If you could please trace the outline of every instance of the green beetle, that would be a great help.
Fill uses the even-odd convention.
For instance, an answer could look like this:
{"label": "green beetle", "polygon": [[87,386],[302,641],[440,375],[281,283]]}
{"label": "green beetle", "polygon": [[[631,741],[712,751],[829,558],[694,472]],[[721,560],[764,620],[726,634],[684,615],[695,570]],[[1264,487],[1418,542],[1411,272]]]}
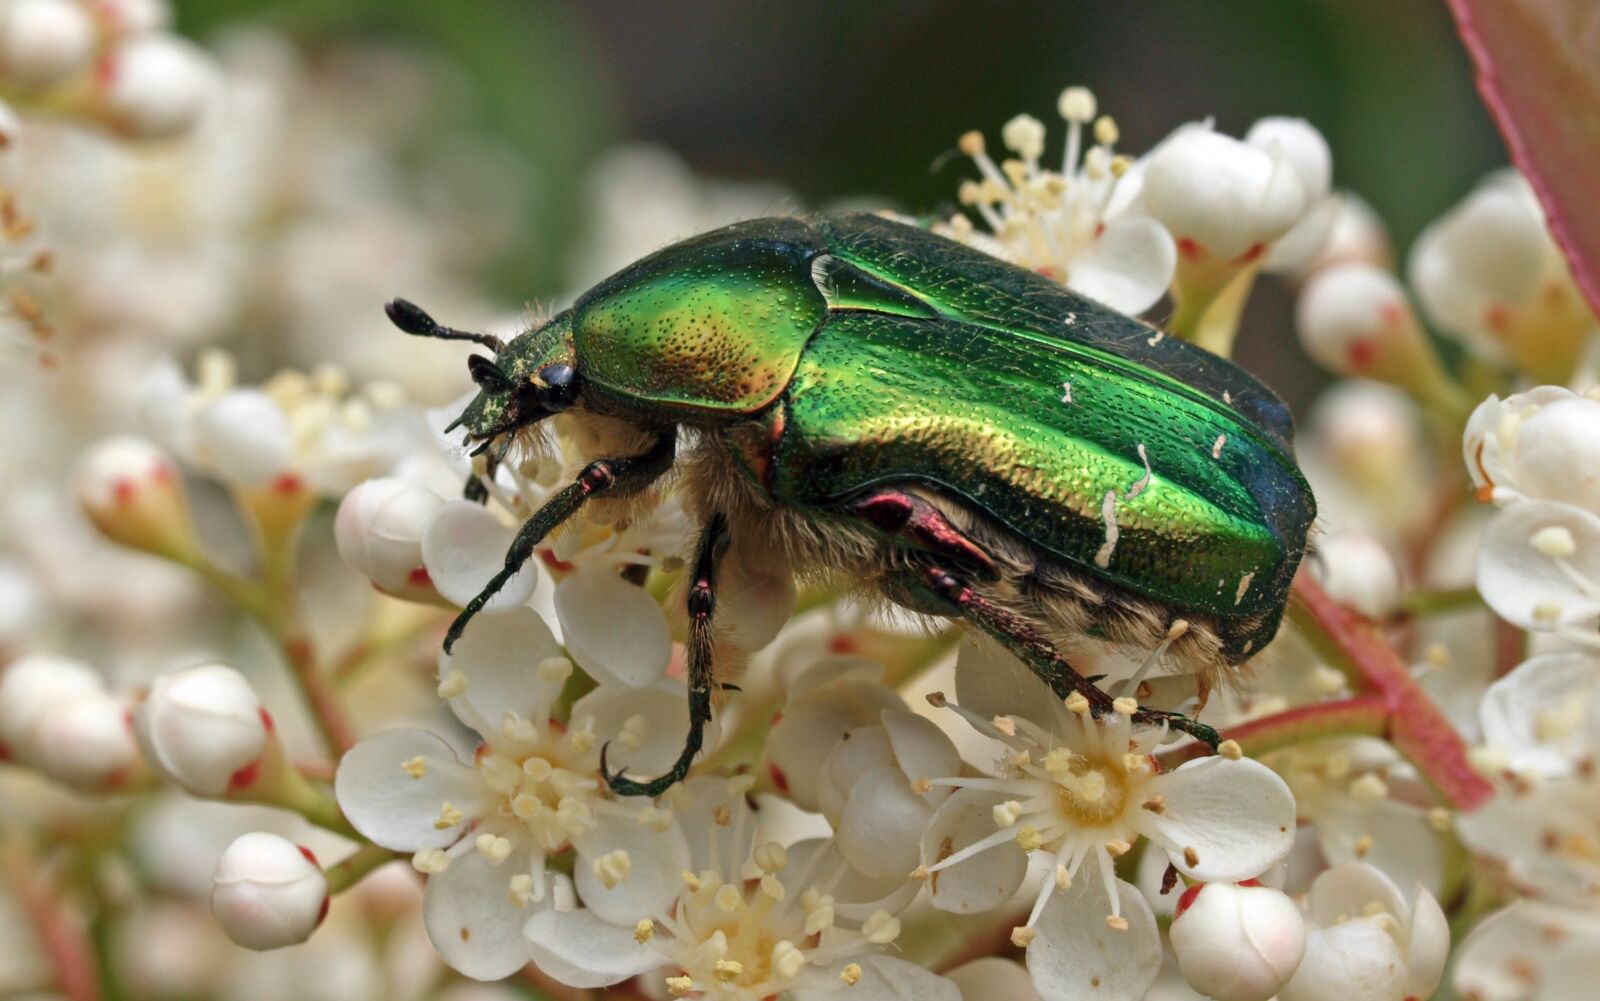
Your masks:
{"label": "green beetle", "polygon": [[[655,795],[683,777],[700,747],[717,683],[711,659],[718,561],[734,537],[769,539],[795,574],[841,582],[922,613],[961,618],[1004,644],[1063,697],[1080,692],[1097,714],[1111,708],[1110,696],[1074,671],[1058,649],[1082,634],[1147,647],[1165,644],[1191,668],[1215,674],[1242,662],[1274,636],[1316,511],[1312,495],[1292,456],[1290,420],[1284,404],[1258,381],[1226,361],[1073,293],[1052,281],[921,229],[872,215],[746,221],[664,248],[597,285],[571,307],[509,342],[443,327],[404,299],[388,304],[390,319],[411,334],[476,341],[496,354],[470,358],[469,371],[481,391],[461,416],[469,440],[495,460],[537,421],[564,411],[611,445],[523,525],[500,571],[453,622],[445,648],[545,537],[592,497],[636,495],[675,467],[700,532],[687,594],[690,730],[676,767],[648,783],[606,773],[613,790]],[[1214,744],[1214,731],[1179,716],[1140,709],[1142,721],[1161,719]]]}

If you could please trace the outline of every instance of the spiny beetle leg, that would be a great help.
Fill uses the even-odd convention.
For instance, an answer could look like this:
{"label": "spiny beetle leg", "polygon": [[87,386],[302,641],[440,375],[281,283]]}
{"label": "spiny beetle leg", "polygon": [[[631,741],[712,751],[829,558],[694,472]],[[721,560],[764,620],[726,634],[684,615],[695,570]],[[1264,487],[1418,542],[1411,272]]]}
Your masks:
{"label": "spiny beetle leg", "polygon": [[938,508],[921,496],[893,487],[886,487],[871,491],[844,504],[840,510],[864,521],[881,531],[945,561],[950,561],[978,572],[986,580],[997,576],[992,558],[954,526]]}
{"label": "spiny beetle leg", "polygon": [[704,731],[712,718],[711,697],[715,684],[713,660],[714,636],[712,625],[716,604],[716,579],[718,566],[729,539],[727,520],[720,512],[710,518],[701,534],[686,603],[689,616],[689,632],[686,646],[689,680],[689,728],[682,751],[671,769],[654,779],[642,782],[626,778],[623,772],[610,773],[606,759],[607,744],[601,751],[601,772],[609,788],[616,794],[657,796],[683,779],[702,747]]}
{"label": "spiny beetle leg", "polygon": [[[1114,709],[1114,698],[1076,671],[1028,620],[978,595],[965,583],[941,568],[931,568],[925,572],[924,586],[1005,647],[1022,661],[1062,699],[1076,692],[1087,698],[1092,715],[1098,717]],[[1200,741],[1215,750],[1221,741],[1216,729],[1173,712],[1140,708],[1133,715],[1134,722],[1163,723]]]}
{"label": "spiny beetle leg", "polygon": [[448,628],[443,646],[448,654],[467,625],[522,567],[547,535],[576,512],[592,497],[607,493],[627,494],[642,490],[657,479],[671,466],[675,452],[675,432],[670,430],[661,435],[648,451],[638,456],[600,459],[588,464],[574,482],[552,496],[521,527],[506,554],[504,565],[466,605]]}

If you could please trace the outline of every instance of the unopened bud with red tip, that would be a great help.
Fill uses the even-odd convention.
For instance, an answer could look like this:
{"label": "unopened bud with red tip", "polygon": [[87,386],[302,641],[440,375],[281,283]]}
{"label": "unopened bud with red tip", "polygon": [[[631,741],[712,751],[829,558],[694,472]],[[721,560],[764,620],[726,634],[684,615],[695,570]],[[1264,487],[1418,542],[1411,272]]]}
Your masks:
{"label": "unopened bud with red tip", "polygon": [[12,0],[0,10],[0,74],[23,87],[45,87],[63,80],[86,68],[93,54],[95,43],[94,25],[84,5],[67,0]]}
{"label": "unopened bud with red tip", "polygon": [[57,704],[104,693],[103,681],[90,666],[69,658],[43,655],[21,657],[0,672],[0,744],[11,756],[22,757],[33,727],[43,714]]}
{"label": "unopened bud with red tip", "polygon": [[377,589],[403,599],[422,601],[435,599],[438,595],[424,565],[421,540],[434,513],[445,503],[442,498],[424,487],[401,478],[381,478],[363,482],[347,494],[340,505],[335,524],[335,538],[341,557],[348,566],[370,579]]}
{"label": "unopened bud with red tip", "polygon": [[197,557],[198,544],[179,474],[171,459],[145,439],[132,436],[117,436],[102,441],[91,448],[78,465],[75,487],[80,504],[92,523],[111,540],[128,547],[187,562]]}
{"label": "unopened bud with red tip", "polygon": [[261,951],[297,944],[307,940],[326,914],[329,898],[328,883],[312,852],[275,834],[252,832],[239,837],[225,850],[214,872],[211,910],[228,937],[239,946]]}
{"label": "unopened bud with red tip", "polygon": [[1194,885],[1183,895],[1169,934],[1182,977],[1194,990],[1217,1001],[1268,1001],[1291,979],[1304,954],[1306,934],[1303,918],[1294,903],[1280,891],[1257,885],[1215,883]]}
{"label": "unopened bud with red tip", "polygon": [[1297,302],[1297,329],[1302,346],[1315,362],[1334,374],[1375,379],[1401,387],[1425,405],[1452,417],[1464,417],[1469,405],[1460,388],[1449,378],[1417,319],[1399,282],[1387,271],[1365,263],[1354,262],[1329,266],[1311,277]]}
{"label": "unopened bud with red tip", "polygon": [[221,797],[251,777],[268,751],[273,737],[269,721],[253,688],[241,673],[224,664],[197,665],[157,679],[135,715],[137,737],[154,772],[196,796]]}
{"label": "unopened bud with red tip", "polygon": [[170,34],[154,33],[130,39],[106,56],[97,77],[104,90],[98,95],[103,107],[100,112],[110,127],[120,133],[134,139],[160,139],[178,136],[192,129],[204,111],[208,93],[215,85],[217,73],[204,52],[188,41]]}

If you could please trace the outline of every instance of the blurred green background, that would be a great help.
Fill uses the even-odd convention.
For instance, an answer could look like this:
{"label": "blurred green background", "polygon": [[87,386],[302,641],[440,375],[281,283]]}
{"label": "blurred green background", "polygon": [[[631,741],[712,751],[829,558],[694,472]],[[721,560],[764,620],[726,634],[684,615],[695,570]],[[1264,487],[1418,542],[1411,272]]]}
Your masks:
{"label": "blurred green background", "polygon": [[[382,40],[437,54],[454,66],[461,85],[448,104],[453,126],[491,134],[514,150],[532,178],[523,239],[495,268],[496,292],[516,300],[566,293],[559,261],[580,225],[582,173],[600,151],[621,142],[643,140],[667,145],[708,178],[778,181],[810,208],[858,195],[878,196],[913,212],[947,208],[970,165],[950,153],[960,132],[979,127],[993,138],[1009,116],[1025,110],[1056,126],[1055,97],[1066,84],[1088,84],[1122,128],[1122,151],[1140,153],[1181,122],[1208,116],[1236,136],[1264,114],[1306,117],[1326,134],[1334,151],[1335,184],[1364,196],[1387,221],[1401,255],[1419,230],[1505,159],[1441,0],[1270,0],[1047,3],[881,2],[826,0],[779,4],[729,0],[592,3],[521,0],[202,0],[177,0],[179,29],[202,39],[237,23],[264,22],[290,35],[311,51],[355,40]],[[1251,302],[1240,358],[1301,405],[1320,382],[1289,336],[1290,296],[1268,281]]]}

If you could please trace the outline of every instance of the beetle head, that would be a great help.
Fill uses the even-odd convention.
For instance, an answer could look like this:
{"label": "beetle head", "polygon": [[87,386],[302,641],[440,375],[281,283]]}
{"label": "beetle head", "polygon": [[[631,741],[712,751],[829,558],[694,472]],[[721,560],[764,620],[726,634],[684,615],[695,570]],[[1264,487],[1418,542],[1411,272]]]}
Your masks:
{"label": "beetle head", "polygon": [[518,335],[509,344],[491,335],[466,332],[440,326],[428,314],[407,300],[395,299],[385,307],[390,319],[401,329],[413,335],[474,342],[494,350],[495,356],[473,355],[468,358],[469,375],[480,390],[452,427],[464,426],[471,441],[488,443],[504,435],[511,435],[573,405],[578,400],[580,380],[576,370],[570,310]]}

